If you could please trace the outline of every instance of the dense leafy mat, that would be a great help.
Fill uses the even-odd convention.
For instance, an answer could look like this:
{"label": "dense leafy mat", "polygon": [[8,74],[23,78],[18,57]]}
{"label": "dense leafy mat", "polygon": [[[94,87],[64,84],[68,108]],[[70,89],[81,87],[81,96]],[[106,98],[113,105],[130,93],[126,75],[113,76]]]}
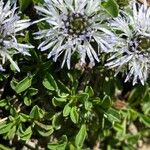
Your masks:
{"label": "dense leafy mat", "polygon": [[[125,76],[121,73],[114,77],[114,70],[108,70],[104,65],[107,55],[103,56],[103,60],[92,68],[87,66],[81,67],[76,61],[76,55],[72,60],[72,67],[69,71],[67,67],[61,68],[62,57],[60,57],[57,62],[53,62],[51,59],[47,59],[47,55],[37,49],[38,46],[41,41],[35,40],[32,33],[38,31],[39,25],[42,29],[46,26],[41,23],[39,24],[34,24],[25,30],[25,38],[19,36],[18,39],[21,43],[30,43],[36,47],[29,51],[32,56],[24,56],[20,54],[15,54],[13,58],[20,68],[20,72],[16,71],[12,65],[7,61],[4,65],[5,71],[0,73],[0,149],[4,150],[15,149],[28,149],[73,150],[104,149],[111,150],[115,150],[119,149],[128,150],[136,149],[141,146],[146,142],[149,141],[150,133],[150,80],[148,79],[145,85],[137,84],[134,87],[131,82],[124,83]],[[39,19],[39,15],[35,11],[34,6],[43,3],[43,0],[19,0],[17,4],[21,12],[22,18],[29,18],[34,21]],[[123,1],[118,1],[119,6],[113,0],[109,0],[103,3],[103,6],[110,17],[116,17],[118,14],[118,7],[124,7]],[[127,0],[124,4],[128,4]]]}

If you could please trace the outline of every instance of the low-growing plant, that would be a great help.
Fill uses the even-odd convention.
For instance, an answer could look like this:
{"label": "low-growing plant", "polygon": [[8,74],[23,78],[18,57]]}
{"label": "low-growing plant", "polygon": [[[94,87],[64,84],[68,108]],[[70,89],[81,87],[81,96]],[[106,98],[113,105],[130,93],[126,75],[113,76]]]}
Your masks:
{"label": "low-growing plant", "polygon": [[[141,30],[143,24],[134,29],[135,18],[139,19],[143,13],[148,14],[144,21],[150,21],[149,8],[144,0],[144,4],[134,3],[133,10],[129,1],[124,2],[116,0],[103,0],[100,4],[100,0],[50,0],[27,0],[9,1],[0,0],[0,30],[0,61],[2,61],[0,68],[0,149],[5,150],[16,149],[31,149],[68,150],[96,150],[100,149],[105,150],[131,150],[138,149],[149,142],[150,134],[150,81],[148,76],[149,66],[148,57],[150,45],[149,44],[149,38],[143,39],[150,33],[145,29]],[[56,22],[61,18],[64,26],[64,28]],[[114,42],[119,38],[119,42],[114,47]],[[78,6],[74,11],[73,5]],[[60,54],[65,53],[63,58]],[[83,10],[87,15],[85,18]],[[126,15],[131,12],[131,16]],[[60,16],[56,15],[63,12]],[[87,22],[82,25],[83,21]],[[121,23],[119,27],[117,23]],[[21,34],[17,34],[20,30]],[[131,38],[134,34],[135,38]],[[114,77],[116,70],[118,71]],[[19,20],[19,15],[22,20]],[[126,27],[122,28],[123,24]],[[61,4],[60,6],[55,4]]]}

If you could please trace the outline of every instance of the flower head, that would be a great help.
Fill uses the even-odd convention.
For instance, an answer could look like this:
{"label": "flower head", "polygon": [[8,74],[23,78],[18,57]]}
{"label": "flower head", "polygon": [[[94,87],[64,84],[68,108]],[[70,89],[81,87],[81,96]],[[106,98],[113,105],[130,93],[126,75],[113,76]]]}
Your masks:
{"label": "flower head", "polygon": [[[51,49],[50,53],[48,54],[48,58],[53,57],[55,62],[57,59],[64,52],[64,58],[62,64],[62,68],[66,61],[69,69],[70,67],[71,56],[75,52],[79,54],[80,60],[80,64],[86,64],[86,58],[88,57],[90,61],[90,66],[95,66],[95,60],[99,61],[98,55],[99,51],[107,51],[111,46],[111,42],[114,38],[114,34],[104,27],[102,24],[104,17],[99,12],[101,11],[100,4],[100,0],[45,0],[44,7],[37,6],[35,7],[40,14],[44,16],[44,17],[36,22],[42,21],[46,21],[50,27],[48,29],[42,30],[36,33],[35,34],[37,39],[45,38],[45,40],[37,47],[43,51]],[[97,53],[93,46],[96,43],[97,48]]]}
{"label": "flower head", "polygon": [[17,9],[16,4],[11,4],[10,0],[5,4],[4,4],[3,0],[0,0],[0,57],[1,55],[0,60],[2,63],[3,65],[5,62],[7,58],[17,70],[20,71],[19,67],[17,65],[13,60],[11,57],[14,54],[18,53],[22,53],[25,55],[29,55],[27,48],[33,48],[33,46],[30,46],[25,44],[21,44],[17,42],[16,35],[22,34],[21,33],[20,31],[26,28],[31,24],[29,21],[30,20],[20,20],[20,17],[19,17],[17,12],[16,11]]}
{"label": "flower head", "polygon": [[112,25],[114,29],[120,32],[119,36],[120,40],[114,48],[112,57],[110,58],[108,63],[106,65],[110,67],[110,68],[117,67],[118,67],[117,72],[122,71],[126,71],[127,75],[125,82],[131,79],[133,79],[133,85],[137,83],[139,80],[143,85],[147,78],[150,65],[149,61],[150,55],[150,8],[147,7],[147,5],[146,0],[144,4],[145,5],[138,5],[137,3],[133,3],[133,5],[132,14],[126,12],[122,12],[121,15],[112,22]]}

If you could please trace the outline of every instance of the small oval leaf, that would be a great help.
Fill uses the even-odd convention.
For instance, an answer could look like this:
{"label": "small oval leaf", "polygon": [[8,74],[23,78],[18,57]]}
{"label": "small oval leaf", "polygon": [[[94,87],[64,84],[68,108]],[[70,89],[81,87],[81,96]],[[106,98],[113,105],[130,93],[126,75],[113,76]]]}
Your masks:
{"label": "small oval leaf", "polygon": [[5,107],[7,104],[7,100],[3,99],[1,100],[0,101],[0,107]]}
{"label": "small oval leaf", "polygon": [[119,7],[116,1],[114,0],[107,0],[107,1],[102,3],[102,7],[105,9],[107,13],[113,17],[117,17],[119,12]]}
{"label": "small oval leaf", "polygon": [[52,91],[57,90],[58,90],[58,88],[57,84],[54,79],[52,75],[48,73],[47,73],[43,81],[43,86],[47,89]]}
{"label": "small oval leaf", "polygon": [[70,114],[71,108],[69,105],[70,104],[66,104],[63,110],[63,116],[66,117]]}
{"label": "small oval leaf", "polygon": [[80,129],[77,135],[76,136],[75,140],[75,144],[77,148],[82,148],[84,142],[87,135],[86,126],[87,125],[83,124]]}
{"label": "small oval leaf", "polygon": [[45,113],[43,110],[36,105],[32,108],[32,109],[30,113],[30,117],[35,120],[37,120],[43,118]]}
{"label": "small oval leaf", "polygon": [[74,124],[78,123],[79,117],[79,113],[78,115],[77,108],[76,107],[72,107],[71,110],[70,115],[70,119],[71,117],[72,122],[76,123]]}
{"label": "small oval leaf", "polygon": [[32,82],[32,76],[29,76],[27,77],[22,80],[16,85],[15,90],[18,94],[24,91],[30,87]]}

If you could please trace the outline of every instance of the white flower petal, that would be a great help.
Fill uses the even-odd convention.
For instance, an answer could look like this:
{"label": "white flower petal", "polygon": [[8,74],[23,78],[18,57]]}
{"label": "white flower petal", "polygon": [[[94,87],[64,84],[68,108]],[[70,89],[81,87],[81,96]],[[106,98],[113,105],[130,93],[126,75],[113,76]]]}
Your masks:
{"label": "white flower petal", "polygon": [[[101,15],[101,9],[100,4],[101,0],[50,0],[52,1],[45,0],[44,6],[36,6],[37,12],[45,18],[43,18],[38,20],[33,23],[37,23],[43,21],[47,22],[49,26],[46,30],[42,30],[38,32],[34,33],[36,39],[43,39],[43,43],[42,41],[38,48],[43,51],[51,49],[48,55],[48,58],[52,57],[55,62],[62,53],[64,56],[62,63],[62,68],[66,62],[69,70],[70,66],[71,57],[75,52],[79,55],[81,64],[86,63],[86,57],[90,58],[90,63],[93,67],[95,65],[95,61],[99,62],[98,54],[100,53],[100,48],[106,49],[110,49],[115,41],[115,35],[110,31],[104,27],[100,27],[105,17],[97,17]],[[96,44],[96,50],[92,43],[94,41]],[[111,42],[107,42],[108,38],[113,39],[109,41]],[[78,25],[79,22],[79,27]]]}
{"label": "white flower petal", "polygon": [[[11,57],[13,55],[17,53],[21,53],[25,55],[30,55],[28,51],[29,48],[33,48],[33,46],[25,44],[21,44],[17,42],[16,35],[22,35],[24,34],[20,31],[30,26],[31,24],[30,20],[20,20],[20,16],[18,14],[17,10],[16,3],[12,2],[9,0],[4,4],[3,0],[0,0],[0,36],[0,40],[1,44],[0,55],[2,58],[2,64],[4,64],[7,58],[9,60],[16,69],[18,71],[20,71],[19,67],[17,65],[13,60]],[[13,52],[12,50],[13,48]],[[17,33],[18,32],[20,33]]]}

